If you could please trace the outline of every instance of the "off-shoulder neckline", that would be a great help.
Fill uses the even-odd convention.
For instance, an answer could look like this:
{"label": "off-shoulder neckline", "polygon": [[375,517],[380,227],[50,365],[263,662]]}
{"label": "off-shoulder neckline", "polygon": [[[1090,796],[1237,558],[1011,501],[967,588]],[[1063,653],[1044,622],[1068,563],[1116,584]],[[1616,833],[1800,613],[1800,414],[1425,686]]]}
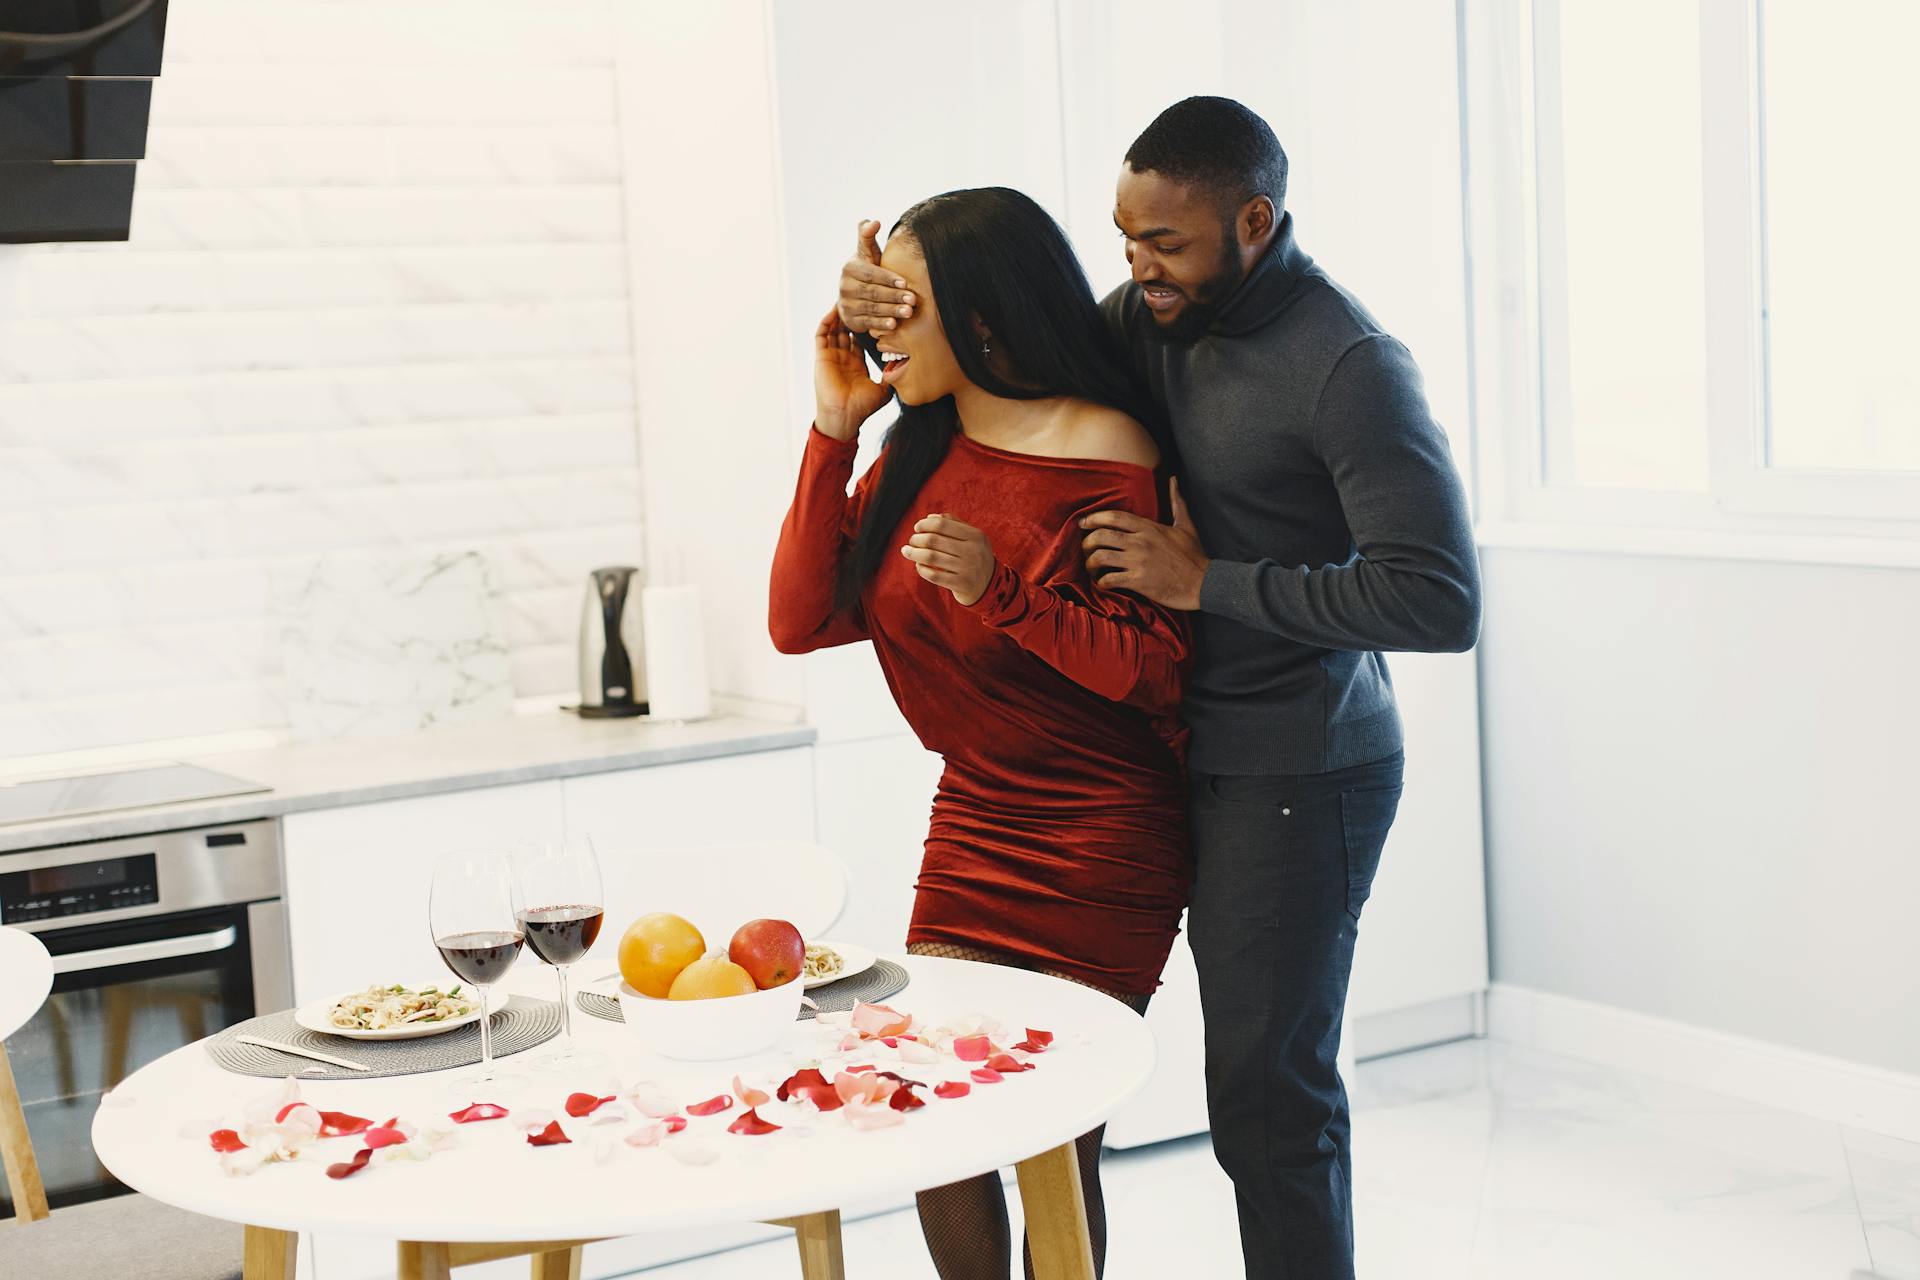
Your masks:
{"label": "off-shoulder neckline", "polygon": [[1003,449],[985,444],[968,436],[963,432],[956,432],[957,438],[969,447],[986,454],[1035,465],[1082,470],[1090,468],[1110,468],[1153,476],[1157,468],[1122,460],[1034,454]]}

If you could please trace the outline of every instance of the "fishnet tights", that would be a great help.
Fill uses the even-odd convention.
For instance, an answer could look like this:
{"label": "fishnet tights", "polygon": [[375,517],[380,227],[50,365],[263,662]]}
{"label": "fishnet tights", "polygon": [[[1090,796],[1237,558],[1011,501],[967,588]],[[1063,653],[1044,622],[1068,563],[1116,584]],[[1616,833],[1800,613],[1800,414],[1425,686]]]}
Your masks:
{"label": "fishnet tights", "polygon": [[[918,1212],[929,1251],[941,1280],[1006,1280],[1010,1273],[1011,1248],[1009,1216],[1003,1186],[998,1173],[989,1173],[917,1194]],[[1107,1228],[1099,1166],[1104,1125],[1077,1138],[1075,1144],[1097,1277],[1104,1271]],[[935,943],[909,944],[910,954],[970,960],[1032,969],[1100,990],[1143,1014],[1149,996],[1116,994],[1067,975],[1022,962],[1019,958],[986,950]],[[1023,1238],[1022,1251],[1026,1280],[1035,1280],[1031,1255]]]}

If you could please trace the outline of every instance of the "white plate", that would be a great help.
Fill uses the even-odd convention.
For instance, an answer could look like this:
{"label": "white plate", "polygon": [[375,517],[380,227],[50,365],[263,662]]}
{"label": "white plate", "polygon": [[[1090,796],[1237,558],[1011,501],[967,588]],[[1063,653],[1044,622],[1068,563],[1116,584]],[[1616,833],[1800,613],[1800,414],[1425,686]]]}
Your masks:
{"label": "white plate", "polygon": [[[457,1019],[431,1023],[412,1023],[382,1030],[353,1030],[334,1027],[329,1020],[330,1011],[338,1001],[365,989],[361,988],[298,1008],[295,1014],[296,1023],[309,1031],[353,1040],[372,1041],[405,1040],[435,1035],[474,1023],[478,1017],[477,1010]],[[497,1013],[508,1001],[509,993],[496,983],[488,991],[487,1009],[489,1014]],[[408,984],[416,989],[434,983]],[[464,991],[472,991],[472,984],[462,984]]]}
{"label": "white plate", "polygon": [[805,979],[804,989],[809,990],[859,974],[872,967],[876,960],[875,954],[870,950],[856,944],[821,940],[813,944],[827,946],[839,953],[843,961],[843,968],[837,973],[827,976]]}

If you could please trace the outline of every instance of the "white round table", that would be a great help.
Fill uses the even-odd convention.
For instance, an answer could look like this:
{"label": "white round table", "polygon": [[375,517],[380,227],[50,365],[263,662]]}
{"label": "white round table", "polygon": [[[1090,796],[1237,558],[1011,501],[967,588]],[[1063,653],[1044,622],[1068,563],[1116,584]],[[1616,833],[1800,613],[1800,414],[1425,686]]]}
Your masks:
{"label": "white round table", "polygon": [[45,947],[36,936],[14,927],[0,927],[0,1041],[10,1036],[34,1016],[44,1002],[50,990],[53,977],[51,959]]}
{"label": "white round table", "polygon": [[[1037,1268],[1047,1280],[1093,1276],[1072,1140],[1110,1118],[1151,1076],[1156,1048],[1144,1020],[1116,1001],[1075,984],[1004,966],[898,956],[912,983],[885,1003],[934,1027],[972,1013],[996,1018],[1019,1040],[1029,1026],[1057,1037],[1034,1068],[945,1101],[932,1095],[934,1083],[968,1078],[972,1067],[945,1053],[935,1064],[904,1065],[878,1043],[838,1053],[839,1031],[799,1021],[775,1048],[750,1060],[689,1064],[652,1056],[624,1025],[573,1013],[579,1048],[607,1054],[608,1066],[530,1083],[507,1096],[472,1099],[553,1112],[573,1143],[536,1149],[513,1119],[458,1125],[458,1145],[423,1162],[377,1160],[352,1178],[328,1179],[324,1168],[361,1148],[358,1138],[322,1139],[294,1162],[269,1165],[248,1176],[227,1176],[194,1118],[234,1125],[243,1101],[273,1091],[276,1081],[227,1073],[196,1043],[138,1070],[102,1102],[91,1135],[99,1161],[128,1186],[185,1210],[248,1225],[247,1278],[289,1276],[297,1232],[338,1232],[399,1240],[401,1277],[443,1275],[449,1266],[522,1252],[563,1260],[578,1242],[720,1223],[777,1222],[796,1227],[808,1279],[839,1276],[838,1210],[842,1205],[935,1186],[1016,1164]],[[754,1137],[726,1132],[745,1107],[690,1120],[688,1129],[649,1149],[604,1142],[646,1121],[600,1126],[562,1113],[568,1091],[606,1088],[605,1077],[652,1081],[683,1105],[732,1091],[733,1076],[770,1093],[792,1072],[816,1060],[826,1070],[868,1062],[925,1083],[926,1104],[893,1127],[858,1131],[839,1114],[774,1102],[760,1110],[783,1131]],[[315,1106],[375,1119],[439,1120],[447,1111],[443,1072],[368,1080],[304,1077],[301,1092]],[[508,985],[552,999],[552,974],[523,965]],[[698,1144],[718,1153],[712,1163],[690,1166],[666,1149],[675,1143]],[[542,1047],[499,1062],[509,1072],[550,1050]]]}

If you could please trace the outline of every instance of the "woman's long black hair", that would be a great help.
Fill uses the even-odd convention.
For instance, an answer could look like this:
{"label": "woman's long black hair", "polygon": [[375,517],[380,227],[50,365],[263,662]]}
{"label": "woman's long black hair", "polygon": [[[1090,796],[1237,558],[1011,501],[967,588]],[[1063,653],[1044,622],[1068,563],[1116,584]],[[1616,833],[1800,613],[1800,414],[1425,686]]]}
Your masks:
{"label": "woman's long black hair", "polygon": [[[1108,333],[1085,275],[1064,232],[1042,207],[1015,189],[994,187],[953,191],[931,197],[905,211],[890,234],[910,235],[923,255],[941,324],[960,369],[972,382],[993,395],[1015,399],[1073,396],[1114,408],[1147,422],[1144,405]],[[891,536],[915,496],[941,463],[960,424],[952,396],[918,406],[905,405],[885,439],[880,476],[870,495],[850,554],[843,559],[838,587],[840,606],[850,609],[891,548]],[[1008,378],[990,368],[975,339],[975,317],[983,323]]]}

